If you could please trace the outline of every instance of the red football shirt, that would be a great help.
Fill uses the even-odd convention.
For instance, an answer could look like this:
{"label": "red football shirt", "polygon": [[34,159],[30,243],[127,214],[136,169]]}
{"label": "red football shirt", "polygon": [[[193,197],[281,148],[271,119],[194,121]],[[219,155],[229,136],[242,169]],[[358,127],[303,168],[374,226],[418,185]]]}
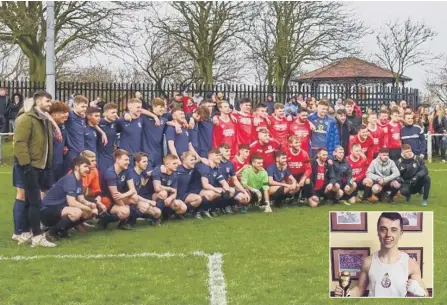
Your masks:
{"label": "red football shirt", "polygon": [[224,121],[221,117],[218,117],[218,124],[214,125],[213,132],[213,147],[218,147],[220,144],[225,143],[229,144],[231,148],[231,158],[237,153],[238,144],[237,146],[236,128],[236,124],[229,117],[228,121]]}
{"label": "red football shirt", "polygon": [[270,165],[275,163],[274,152],[280,150],[281,146],[277,141],[273,140],[269,140],[269,142],[265,144],[261,144],[258,139],[258,141],[253,142],[250,146],[250,155],[258,154],[261,155],[264,161],[263,165],[266,170]]}
{"label": "red football shirt", "polygon": [[247,114],[239,112],[234,112],[233,115],[237,120],[236,126],[237,142],[237,146],[242,145],[240,144],[245,144],[249,145],[252,141],[253,133],[253,117],[251,114]]}
{"label": "red football shirt", "polygon": [[380,127],[382,132],[383,140],[383,147],[388,147],[388,121],[383,121],[385,122],[378,121],[377,123],[378,127]]}
{"label": "red football shirt", "polygon": [[314,186],[315,190],[320,190],[324,188],[326,178],[325,176],[326,170],[326,166],[325,164],[321,165],[318,163],[316,178],[315,184]]}
{"label": "red football shirt", "polygon": [[279,143],[284,147],[287,147],[288,139],[287,134],[288,136],[288,131],[289,123],[286,117],[280,119],[273,115],[270,118],[271,124],[269,128],[271,137]]}
{"label": "red football shirt", "polygon": [[361,141],[358,135],[355,135],[350,137],[349,146],[350,149],[354,144],[360,144],[362,152],[364,153],[368,160],[369,161],[373,160],[374,146],[374,142],[373,137],[369,136],[365,139],[367,140]]}
{"label": "red football shirt", "polygon": [[377,124],[375,130],[371,129],[368,125],[368,131],[369,131],[374,143],[373,148],[373,152],[376,153],[380,150],[381,147],[384,147],[384,139],[385,135],[382,128],[379,126]]}
{"label": "red football shirt", "polygon": [[391,122],[388,125],[388,148],[392,149],[396,149],[401,148],[401,129],[402,127],[400,123],[397,123],[393,126]]}
{"label": "red football shirt", "polygon": [[294,177],[297,178],[301,179],[301,178],[303,174],[307,179],[311,176],[312,170],[308,153],[303,149],[300,149],[298,153],[293,153],[291,148],[290,147],[287,151],[287,165],[289,170]]}
{"label": "red football shirt", "polygon": [[309,143],[311,135],[311,129],[309,121],[302,123],[297,119],[292,122],[289,126],[289,136],[294,136],[294,135],[299,137],[301,145],[301,148],[307,152],[309,152]]}
{"label": "red football shirt", "polygon": [[355,180],[358,185],[365,178],[368,165],[368,161],[360,157],[359,157],[357,161],[353,160],[351,155],[349,155],[346,159],[349,164],[351,165],[352,171],[352,176]]}

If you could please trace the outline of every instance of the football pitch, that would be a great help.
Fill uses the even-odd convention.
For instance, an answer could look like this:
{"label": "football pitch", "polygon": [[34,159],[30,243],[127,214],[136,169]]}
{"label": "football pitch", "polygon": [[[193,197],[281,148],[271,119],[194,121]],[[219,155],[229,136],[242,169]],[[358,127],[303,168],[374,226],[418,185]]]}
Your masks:
{"label": "football pitch", "polygon": [[[97,305],[118,304],[245,304],[262,305],[295,304],[447,304],[447,268],[445,235],[447,231],[447,211],[445,200],[447,193],[447,164],[429,164],[433,185],[428,207],[424,208],[420,206],[421,197],[414,195],[411,203],[404,203],[400,198],[396,204],[357,204],[349,207],[329,204],[313,209],[295,206],[276,208],[271,215],[252,210],[246,215],[231,215],[201,220],[169,221],[158,227],[151,227],[146,221],[139,221],[134,231],[117,231],[112,225],[105,231],[88,227],[89,233],[73,232],[71,239],[60,241],[58,247],[53,249],[33,248],[18,245],[10,239],[13,232],[12,209],[15,193],[12,186],[10,156],[0,168],[0,237],[0,305],[68,305],[93,304]],[[387,210],[425,210],[434,211],[435,222],[434,281],[434,299],[388,300],[356,299],[329,299],[328,282],[329,266],[328,243],[328,212],[332,210],[360,211]],[[10,148],[7,144],[3,154],[10,155]]]}

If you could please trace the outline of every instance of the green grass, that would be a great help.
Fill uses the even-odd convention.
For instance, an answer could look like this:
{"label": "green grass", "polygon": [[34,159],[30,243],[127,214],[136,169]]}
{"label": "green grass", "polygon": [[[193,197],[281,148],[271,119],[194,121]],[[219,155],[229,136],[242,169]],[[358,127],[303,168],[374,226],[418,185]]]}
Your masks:
{"label": "green grass", "polygon": [[[223,270],[225,275],[228,304],[252,305],[301,304],[442,304],[447,304],[447,275],[443,270],[447,269],[445,236],[447,232],[446,219],[447,211],[445,202],[447,166],[443,164],[432,164],[429,169],[442,169],[446,171],[432,171],[432,193],[427,210],[433,210],[435,219],[435,270],[434,299],[390,300],[350,299],[328,299],[328,212],[332,210],[422,210],[420,197],[414,196],[411,204],[399,201],[396,205],[382,204],[360,204],[348,207],[328,205],[313,209],[305,207],[287,207],[276,209],[271,215],[253,211],[246,215],[222,216],[216,219],[199,221],[190,219],[182,222],[172,221],[156,229],[141,221],[134,231],[118,231],[111,228],[106,231],[92,229],[86,234],[74,233],[72,239],[63,241],[54,249],[35,249],[18,245],[10,240],[13,229],[11,214],[15,191],[11,184],[11,175],[0,173],[0,196],[3,200],[0,206],[0,252],[1,256],[61,254],[106,254],[155,252],[160,253],[189,253],[196,251],[211,253],[219,252],[223,254]],[[208,274],[205,257],[167,258],[118,258],[82,260],[78,259],[44,259],[28,261],[0,261],[0,305],[13,304],[49,305],[64,304],[93,304],[97,305],[116,304],[210,304],[207,286]],[[10,167],[5,165],[0,172],[10,171]],[[4,152],[10,150],[6,145]]]}

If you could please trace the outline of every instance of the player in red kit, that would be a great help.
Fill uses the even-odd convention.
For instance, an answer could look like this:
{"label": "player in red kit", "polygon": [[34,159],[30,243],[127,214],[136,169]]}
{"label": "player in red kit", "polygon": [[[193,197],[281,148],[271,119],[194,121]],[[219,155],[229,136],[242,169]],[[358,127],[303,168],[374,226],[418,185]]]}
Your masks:
{"label": "player in red kit", "polygon": [[234,111],[231,115],[237,120],[236,126],[237,142],[238,145],[245,144],[249,145],[253,139],[253,117],[251,113],[251,100],[248,98],[243,98],[240,102],[241,111],[239,112]]}
{"label": "player in red kit", "polygon": [[299,191],[301,191],[301,197],[307,199],[310,206],[317,206],[319,202],[318,197],[314,196],[312,190],[311,177],[312,173],[311,162],[308,153],[300,147],[300,140],[298,136],[293,136],[289,138],[289,143],[287,151],[287,165],[289,170],[296,180],[298,184]]}
{"label": "player in red kit", "polygon": [[304,151],[309,152],[310,146],[309,148],[309,143],[311,135],[311,124],[308,120],[308,113],[305,109],[301,108],[298,112],[298,116],[296,120],[295,120],[289,124],[289,136],[296,136],[299,138],[300,146]]}
{"label": "player in red kit", "polygon": [[231,153],[230,157],[232,158],[236,155],[237,151],[237,145],[236,124],[232,120],[229,115],[232,111],[228,102],[223,100],[219,105],[220,116],[217,117],[217,124],[214,125],[213,132],[213,148],[219,147],[223,143],[227,143],[231,148]]}
{"label": "player in red kit", "polygon": [[271,123],[269,127],[269,130],[272,138],[278,142],[283,146],[281,147],[287,147],[288,143],[288,138],[287,140],[289,126],[289,122],[285,115],[284,106],[283,104],[277,103],[275,105],[275,109],[274,113],[270,118]]}
{"label": "player in red kit", "polygon": [[271,123],[267,111],[268,109],[266,105],[262,103],[260,103],[255,107],[255,111],[253,114],[253,123],[252,142],[253,142],[257,140],[257,134],[259,129],[262,128],[268,128]]}
{"label": "player in red kit", "polygon": [[[312,163],[312,177],[313,195],[317,197],[319,203],[319,199],[322,197],[327,198],[328,193],[332,192],[333,184],[328,182],[334,178],[334,174],[333,167],[328,162],[328,153],[327,149],[323,148],[319,148],[315,159]],[[316,205],[310,207],[316,207]]]}
{"label": "player in red kit", "polygon": [[263,167],[268,168],[271,164],[275,163],[274,152],[281,150],[281,145],[276,141],[270,138],[269,133],[267,129],[260,129],[258,132],[258,140],[254,142],[250,145],[250,154],[253,155],[257,154],[262,156],[263,160]]}
{"label": "player in red kit", "polygon": [[400,118],[399,110],[394,108],[391,112],[391,120],[388,125],[388,140],[389,158],[395,162],[401,157],[401,134],[402,124],[399,122]]}
{"label": "player in red kit", "polygon": [[363,181],[366,176],[366,171],[368,167],[369,163],[362,154],[362,149],[360,144],[355,144],[351,146],[350,155],[346,158],[347,162],[351,165],[352,171],[352,178],[356,181],[351,185],[355,190],[351,193],[351,197],[346,199],[351,203],[355,203],[356,201],[360,201],[357,196],[358,196],[358,191],[363,188]]}
{"label": "player in red kit", "polygon": [[389,118],[389,114],[388,110],[384,109],[380,111],[378,120],[377,125],[381,128],[383,136],[383,147],[388,147],[388,130]]}
{"label": "player in red kit", "polygon": [[368,163],[372,161],[374,152],[374,142],[373,138],[369,135],[369,132],[366,125],[362,124],[359,129],[358,134],[350,137],[349,147],[351,147],[355,144],[359,144],[361,147],[362,152],[366,157],[368,161]]}
{"label": "player in red kit", "polygon": [[385,134],[380,126],[378,126],[378,118],[376,113],[374,112],[370,112],[367,117],[368,123],[367,127],[370,135],[373,139],[374,144],[373,147],[373,158],[376,158],[381,147],[384,147],[384,142]]}
{"label": "player in red kit", "polygon": [[243,144],[239,146],[239,151],[237,155],[231,160],[234,165],[235,173],[239,180],[242,174],[242,171],[246,168],[250,167],[249,160],[250,153],[250,149],[249,145]]}

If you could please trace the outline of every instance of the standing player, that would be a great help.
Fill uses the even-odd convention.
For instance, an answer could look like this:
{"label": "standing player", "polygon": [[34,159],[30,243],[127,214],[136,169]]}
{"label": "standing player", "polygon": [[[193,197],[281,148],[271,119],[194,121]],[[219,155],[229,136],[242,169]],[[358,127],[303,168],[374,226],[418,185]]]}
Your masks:
{"label": "standing player", "polygon": [[262,156],[256,154],[251,156],[251,167],[244,169],[242,173],[241,184],[247,189],[251,192],[252,203],[259,204],[263,199],[265,204],[265,212],[269,213],[273,212],[270,205],[269,188],[269,181],[267,172],[264,168]]}
{"label": "standing player", "polygon": [[290,123],[288,132],[290,136],[296,136],[299,138],[300,148],[309,153],[309,144],[311,136],[311,126],[308,120],[308,113],[305,108],[301,108],[298,112],[298,116],[294,121]]}
{"label": "standing player", "polygon": [[80,156],[73,159],[73,164],[72,171],[58,181],[48,192],[42,202],[42,206],[40,211],[42,224],[50,228],[45,235],[49,241],[54,242],[61,236],[68,237],[68,230],[87,219],[98,215],[98,211],[95,203],[87,201],[84,197],[82,189],[82,180],[88,173],[90,164],[87,158]]}
{"label": "standing player", "polygon": [[362,124],[359,128],[358,130],[358,134],[356,135],[351,136],[349,144],[349,147],[351,147],[355,144],[359,144],[361,146],[361,150],[362,152],[365,156],[368,162],[368,163],[372,161],[374,153],[374,140],[369,134],[369,132],[366,125]]}
{"label": "standing player", "polygon": [[229,115],[232,111],[228,102],[223,101],[218,105],[220,113],[220,116],[217,116],[217,124],[214,125],[213,134],[213,147],[219,147],[223,143],[228,144],[231,148],[231,157],[235,156],[237,152],[237,144],[236,123],[233,122]]}
{"label": "standing player", "polygon": [[376,158],[381,147],[384,147],[385,139],[386,135],[383,130],[378,124],[378,120],[377,113],[373,112],[372,112],[367,115],[368,124],[367,127],[370,135],[373,139],[374,144],[373,147],[373,158]]}
{"label": "standing player", "polygon": [[[362,297],[369,288],[369,297],[406,297],[408,291],[418,296],[429,296],[422,279],[420,266],[418,262],[412,258],[406,253],[399,250],[399,241],[403,234],[403,220],[401,215],[396,212],[383,212],[377,222],[377,232],[380,244],[380,250],[365,258],[360,268],[360,276],[356,286],[348,290],[347,297]],[[338,284],[335,290],[335,296],[343,296],[344,291]]]}
{"label": "standing player", "polygon": [[332,155],[335,149],[339,144],[338,132],[335,120],[327,116],[328,108],[328,100],[321,100],[318,105],[316,112],[309,116],[309,121],[315,126],[315,130],[313,130],[311,137],[311,156],[315,157],[319,148],[326,148],[330,156]]}
{"label": "standing player", "polygon": [[95,153],[96,155],[97,149],[97,132],[96,128],[97,128],[100,122],[100,109],[95,107],[90,107],[86,109],[87,125],[84,132],[84,136],[85,150],[89,150]]}
{"label": "standing player", "polygon": [[400,173],[394,161],[389,158],[389,150],[386,148],[381,148],[378,157],[372,161],[367,170],[366,177],[364,181],[364,187],[365,191],[364,196],[366,198],[371,198],[371,202],[377,201],[377,196],[379,196],[382,202],[389,191],[389,198],[388,200],[390,203],[394,201],[394,197],[397,193],[400,187],[400,183],[396,180],[400,177]]}
{"label": "standing player", "polygon": [[178,217],[182,219],[182,215],[187,211],[187,207],[182,200],[177,199],[178,175],[177,171],[179,164],[179,160],[176,155],[168,154],[163,159],[163,165],[155,167],[151,174],[154,191],[153,198],[156,202],[158,207],[166,216],[170,216],[174,211]]}
{"label": "standing player", "polygon": [[272,138],[282,145],[283,148],[287,147],[288,141],[287,137],[289,128],[289,123],[285,115],[284,109],[284,105],[276,102],[275,107],[275,112],[270,118],[271,123],[269,127],[269,130]]}
{"label": "standing player", "polygon": [[64,156],[67,152],[66,142],[67,136],[66,128],[64,124],[68,118],[68,114],[70,110],[68,106],[64,103],[60,101],[55,101],[51,106],[49,113],[53,119],[58,125],[61,131],[62,137],[62,141],[59,141],[56,136],[56,134],[53,135],[53,162],[51,172],[51,185],[55,184],[58,180],[64,176]]}
{"label": "standing player", "polygon": [[[190,135],[190,131],[183,127],[181,127],[181,133],[177,133],[175,127],[171,126],[167,126],[166,131],[166,138],[168,145],[170,154],[177,156],[181,156],[184,152],[191,151],[197,155],[197,153],[192,145]],[[185,123],[185,115],[182,109],[177,108],[172,111],[173,120],[177,123],[181,125]]]}
{"label": "standing player", "polygon": [[345,108],[347,115],[347,119],[352,125],[354,129],[354,134],[355,134],[359,131],[360,127],[362,124],[362,117],[360,112],[360,117],[356,112],[354,108],[355,108],[355,102],[351,99],[346,99],[344,102]]}
{"label": "standing player", "polygon": [[198,125],[198,141],[200,149],[198,153],[201,158],[207,158],[208,152],[212,147],[213,141],[213,133],[214,125],[212,119],[215,113],[215,103],[210,100],[202,101],[201,106],[207,107],[209,111],[209,118],[205,120],[205,119],[200,120],[197,125]]}
{"label": "standing player", "polygon": [[241,112],[233,112],[232,115],[237,121],[237,130],[236,132],[238,141],[238,145],[245,144],[249,144],[255,139],[256,135],[253,131],[253,117],[251,113],[251,100],[248,98],[243,98],[240,102],[240,106]]}
{"label": "standing player", "polygon": [[395,162],[400,158],[401,152],[401,132],[402,126],[399,118],[400,114],[398,109],[393,109],[391,112],[391,120],[388,124],[388,142],[389,154],[389,158]]}
{"label": "standing player", "polygon": [[328,162],[328,151],[324,148],[320,148],[315,159],[312,163],[312,177],[313,195],[319,199],[313,202],[311,206],[311,201],[309,201],[310,206],[314,207],[318,206],[320,197],[327,198],[329,193],[333,191],[333,184],[329,182],[334,178],[333,166]]}
{"label": "standing player", "polygon": [[[261,103],[257,105],[256,104],[255,111],[253,114],[253,129],[252,134],[257,135],[258,130],[261,128],[267,128],[270,126],[271,122],[268,115],[268,108],[265,104]],[[274,107],[272,107],[272,111],[274,111]]]}
{"label": "standing player", "polygon": [[275,163],[274,152],[280,150],[281,146],[276,140],[271,139],[268,130],[261,128],[258,132],[258,140],[254,142],[250,145],[250,152],[252,155],[257,154],[261,155],[264,161],[263,164],[265,168],[268,168],[270,165]]}
{"label": "standing player", "polygon": [[297,193],[299,189],[296,180],[287,167],[287,161],[286,152],[279,151],[275,153],[275,164],[270,165],[267,169],[268,176],[269,182],[269,194],[272,201],[277,205],[284,199],[289,198]]}
{"label": "standing player", "polygon": [[318,198],[313,195],[311,179],[312,171],[311,162],[308,153],[300,147],[300,140],[298,136],[291,136],[289,139],[289,143],[287,153],[287,166],[293,176],[297,182],[298,191],[300,191],[302,196],[299,196],[308,199],[310,206],[316,206],[318,203]]}
{"label": "standing player", "polygon": [[[352,176],[353,180],[352,187],[355,190],[351,194],[351,196],[348,196],[349,203],[354,203],[360,200],[357,197],[359,189],[363,189],[363,182],[366,176],[366,171],[368,167],[369,163],[362,153],[360,144],[355,144],[351,146],[350,155],[346,159],[350,165],[352,169]],[[363,198],[364,201],[367,198]]]}
{"label": "standing player", "polygon": [[67,138],[66,140],[68,151],[65,157],[66,159],[65,163],[66,167],[64,172],[67,173],[71,167],[71,161],[83,151],[85,150],[85,130],[86,126],[85,119],[85,115],[88,104],[88,99],[83,96],[78,95],[74,98],[73,105],[73,109],[69,113],[68,119],[65,125],[67,132]]}
{"label": "standing player", "polygon": [[383,147],[388,147],[388,133],[389,115],[390,115],[389,111],[385,108],[380,111],[378,120],[377,124],[381,129],[384,137],[383,140]]}
{"label": "standing player", "polygon": [[141,115],[142,104],[141,100],[136,98],[129,99],[128,105],[129,113],[131,117],[130,123],[123,118],[117,119],[117,124],[118,132],[120,132],[119,148],[128,152],[129,162],[133,165],[133,154],[141,151],[141,147],[142,133],[143,127]]}
{"label": "standing player", "polygon": [[100,173],[104,173],[114,164],[113,155],[117,137],[117,133],[116,122],[118,116],[117,113],[117,105],[111,103],[107,103],[104,107],[104,118],[100,118],[99,126],[104,132],[108,140],[106,144],[100,143],[98,138],[97,148],[98,156],[98,168]]}

